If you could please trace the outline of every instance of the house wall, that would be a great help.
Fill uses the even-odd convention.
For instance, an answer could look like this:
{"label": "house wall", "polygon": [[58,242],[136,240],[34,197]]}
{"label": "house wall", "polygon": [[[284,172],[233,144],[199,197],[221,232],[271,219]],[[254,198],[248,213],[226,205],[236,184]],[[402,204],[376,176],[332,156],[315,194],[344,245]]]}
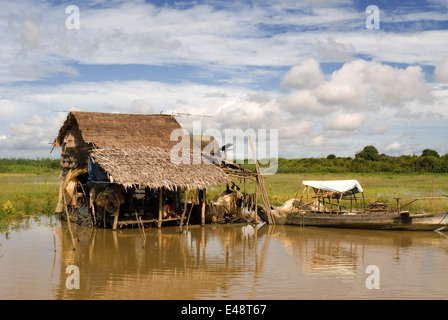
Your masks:
{"label": "house wall", "polygon": [[60,162],[61,166],[60,181],[60,188],[58,204],[55,210],[57,212],[63,212],[66,204],[72,204],[73,200],[73,195],[69,195],[66,190],[67,184],[70,181],[65,181],[70,170],[83,169],[87,169],[88,163],[88,159],[91,149],[90,145],[83,140],[78,124],[74,123],[71,128],[66,131],[61,144],[61,157]]}
{"label": "house wall", "polygon": [[66,131],[61,147],[61,166],[64,171],[67,171],[71,169],[87,168],[88,158],[91,149],[89,144],[84,141],[82,137],[81,132],[77,123],[75,123],[70,129]]}

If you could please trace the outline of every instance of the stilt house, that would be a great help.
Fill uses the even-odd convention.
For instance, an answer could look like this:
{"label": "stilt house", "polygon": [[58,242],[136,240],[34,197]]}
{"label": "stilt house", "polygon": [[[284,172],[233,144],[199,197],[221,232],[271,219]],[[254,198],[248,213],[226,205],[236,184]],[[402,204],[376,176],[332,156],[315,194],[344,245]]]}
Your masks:
{"label": "stilt house", "polygon": [[[70,112],[54,142],[54,146],[61,149],[61,162],[60,191],[57,212],[66,212],[70,219],[82,224],[86,222],[95,225],[110,226],[115,229],[128,224],[134,224],[139,221],[143,223],[155,223],[159,227],[165,222],[179,220],[182,212],[186,211],[185,190],[196,190],[199,202],[205,205],[205,187],[229,182],[229,177],[219,166],[203,162],[199,164],[173,162],[170,153],[178,142],[170,139],[172,131],[183,129],[173,116],[160,114],[152,115],[118,114],[87,112]],[[198,205],[199,213],[202,209],[202,223],[204,223],[204,206]]]}

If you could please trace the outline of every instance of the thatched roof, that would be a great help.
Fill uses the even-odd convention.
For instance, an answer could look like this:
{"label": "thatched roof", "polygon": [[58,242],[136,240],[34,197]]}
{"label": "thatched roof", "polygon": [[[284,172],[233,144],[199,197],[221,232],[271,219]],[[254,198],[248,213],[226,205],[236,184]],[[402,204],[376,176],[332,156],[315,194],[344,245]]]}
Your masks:
{"label": "thatched roof", "polygon": [[83,112],[73,111],[68,114],[66,121],[60,129],[57,137],[54,143],[55,147],[61,146],[66,132],[75,125],[78,125],[84,141],[94,145],[98,148],[139,146],[149,146],[171,149],[178,141],[170,141],[170,136],[174,129],[182,129],[180,125],[173,116],[160,114],[150,115],[111,113]]}
{"label": "thatched roof", "polygon": [[173,189],[186,187],[189,188],[204,188],[211,185],[224,183],[229,183],[228,177],[222,169],[212,164],[191,164],[175,163],[170,156],[170,150],[157,147],[143,147],[107,148],[93,150],[92,157],[108,174],[111,182],[117,183],[127,188],[135,186],[146,186],[152,188],[162,188]]}

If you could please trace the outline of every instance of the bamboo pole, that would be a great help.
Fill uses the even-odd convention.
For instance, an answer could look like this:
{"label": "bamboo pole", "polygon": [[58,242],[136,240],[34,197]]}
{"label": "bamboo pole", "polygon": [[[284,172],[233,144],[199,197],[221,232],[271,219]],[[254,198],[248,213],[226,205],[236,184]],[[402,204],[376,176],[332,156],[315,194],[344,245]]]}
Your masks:
{"label": "bamboo pole", "polygon": [[137,212],[135,212],[136,219],[139,229],[140,233],[142,237],[142,246],[144,249],[146,241],[146,236],[144,231],[144,227],[142,222],[141,217],[138,216]]}
{"label": "bamboo pole", "polygon": [[257,203],[258,199],[258,182],[256,182],[255,187],[255,200],[254,198],[255,206],[254,210],[255,214],[255,224],[258,224],[258,207]]}
{"label": "bamboo pole", "polygon": [[266,211],[268,219],[268,223],[271,224],[275,224],[275,222],[273,218],[269,201],[264,184],[263,178],[261,174],[257,159],[255,150],[250,135],[249,137],[249,141],[250,145],[253,155],[257,173],[257,179],[259,183],[262,199],[265,206]]}

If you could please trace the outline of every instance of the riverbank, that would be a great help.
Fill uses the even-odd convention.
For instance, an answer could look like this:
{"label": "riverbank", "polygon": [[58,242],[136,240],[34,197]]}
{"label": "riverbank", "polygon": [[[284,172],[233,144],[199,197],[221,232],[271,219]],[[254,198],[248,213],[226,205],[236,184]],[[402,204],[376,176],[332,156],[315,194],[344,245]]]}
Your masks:
{"label": "riverbank", "polygon": [[58,198],[59,187],[57,174],[21,174],[15,173],[13,174],[0,174],[0,230],[6,230],[18,223],[25,217],[39,215],[50,215],[54,213]]}
{"label": "riverbank", "polygon": [[[404,174],[382,173],[348,173],[344,174],[324,173],[305,174],[287,173],[279,173],[271,176],[265,176],[266,191],[271,205],[277,206],[294,197],[303,180],[320,180],[357,179],[364,188],[366,203],[378,201],[389,203],[393,209],[396,203],[394,199],[400,196],[402,204],[412,201],[416,197],[448,196],[448,174]],[[25,216],[34,215],[44,215],[53,214],[57,203],[59,188],[57,172],[48,173],[42,174],[26,174],[20,173],[0,174],[0,228],[6,229],[13,224],[15,219],[19,219]],[[406,209],[417,212],[433,212],[446,211],[448,207],[448,201],[432,201],[427,200],[414,202]],[[220,195],[225,189],[225,185],[212,187],[207,190],[207,198],[213,201],[217,200]],[[241,191],[253,192],[255,185],[253,181],[241,181],[234,179],[235,183],[239,186]]]}

